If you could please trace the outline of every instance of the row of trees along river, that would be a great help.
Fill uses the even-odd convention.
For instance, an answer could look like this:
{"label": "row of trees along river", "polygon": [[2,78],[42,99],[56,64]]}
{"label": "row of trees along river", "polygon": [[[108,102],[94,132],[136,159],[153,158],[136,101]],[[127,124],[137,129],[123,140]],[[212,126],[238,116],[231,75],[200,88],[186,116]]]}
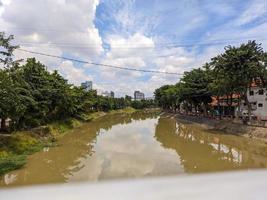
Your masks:
{"label": "row of trees along river", "polygon": [[[107,111],[115,109],[120,109],[129,106],[136,108],[142,108],[154,106],[154,101],[131,101],[131,97],[119,98],[110,98],[97,95],[95,90],[87,92],[81,88],[68,83],[57,71],[49,72],[46,67],[34,58],[27,59],[26,63],[21,65],[19,61],[13,61],[13,52],[18,46],[12,45],[13,36],[5,36],[5,32],[0,32],[0,44],[2,48],[0,62],[5,67],[0,69],[0,107],[1,129],[6,130],[5,122],[8,118],[11,123],[10,130],[23,129],[38,126],[53,121],[63,119],[70,117],[81,117],[83,113],[98,111]],[[208,111],[212,111],[209,104],[212,100],[212,96],[216,96],[219,101],[221,96],[226,96],[229,107],[233,105],[233,96],[238,94],[239,101],[244,100],[248,106],[249,116],[251,113],[251,105],[248,101],[247,93],[250,89],[251,84],[256,82],[258,86],[266,87],[267,83],[267,53],[263,51],[262,46],[254,41],[251,41],[238,47],[230,46],[225,46],[225,52],[211,59],[211,61],[200,68],[185,73],[178,83],[174,85],[165,85],[155,90],[155,99],[158,105],[166,109],[170,109],[175,111],[181,109],[181,104],[187,112],[191,112],[193,108],[199,113],[207,115]]]}
{"label": "row of trees along river", "polygon": [[9,130],[27,129],[45,124],[54,121],[69,118],[67,117],[82,118],[84,113],[99,111],[106,111],[120,109],[130,106],[137,109],[153,106],[153,100],[131,101],[131,97],[127,96],[124,98],[110,98],[97,95],[96,91],[94,90],[87,92],[81,87],[78,87],[68,83],[57,71],[49,72],[46,66],[40,63],[34,58],[27,59],[25,64],[21,65],[20,62],[13,60],[13,52],[18,46],[12,45],[13,36],[6,36],[2,31],[0,34],[0,45],[2,49],[0,53],[0,62],[4,67],[0,69],[0,109],[1,129],[7,131],[6,120],[9,119],[10,123]]}
{"label": "row of trees along river", "polygon": [[267,53],[263,51],[261,44],[258,44],[254,41],[247,41],[249,42],[238,47],[230,46],[226,46],[224,52],[214,57],[200,68],[185,72],[184,75],[176,85],[165,85],[155,90],[155,97],[156,101],[162,108],[174,111],[178,111],[182,108],[186,112],[190,112],[194,111],[206,115],[213,112],[210,104],[214,95],[219,103],[221,97],[226,97],[227,104],[228,108],[232,106],[234,102],[233,97],[238,95],[238,102],[234,103],[240,103],[242,99],[248,106],[248,114],[250,119],[251,113],[251,105],[248,101],[248,92],[251,88],[252,84],[255,84],[260,87],[265,88],[267,87]]}

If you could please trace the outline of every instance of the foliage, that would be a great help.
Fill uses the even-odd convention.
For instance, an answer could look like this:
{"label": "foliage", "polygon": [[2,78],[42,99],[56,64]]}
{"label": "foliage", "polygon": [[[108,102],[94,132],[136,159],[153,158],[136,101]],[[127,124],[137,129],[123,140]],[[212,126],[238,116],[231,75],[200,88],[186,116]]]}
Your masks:
{"label": "foliage", "polygon": [[158,105],[166,109],[174,110],[183,108],[187,111],[194,111],[198,113],[206,114],[209,109],[209,104],[212,100],[212,96],[216,96],[219,100],[220,96],[227,96],[227,106],[232,106],[234,94],[240,96],[241,100],[244,100],[248,106],[249,114],[251,109],[251,105],[247,96],[252,84],[255,83],[259,86],[266,87],[267,81],[267,53],[263,52],[260,44],[258,44],[254,41],[250,41],[246,44],[243,44],[239,47],[229,46],[225,47],[225,52],[211,59],[211,62],[205,64],[202,68],[194,69],[191,71],[183,73],[185,74],[178,83],[174,85],[165,85],[155,90],[155,99]]}
{"label": "foliage", "polygon": [[[6,120],[9,119],[11,124],[9,127],[9,131],[18,130],[24,130],[39,126],[56,121],[63,121],[70,118],[74,118],[88,120],[92,120],[86,114],[101,111],[106,111],[122,109],[131,106],[139,109],[149,107],[153,105],[153,101],[149,101],[143,100],[139,102],[133,102],[129,96],[122,98],[114,98],[99,96],[95,90],[87,91],[80,87],[69,84],[67,80],[62,77],[57,71],[49,72],[46,66],[39,62],[34,58],[27,59],[25,64],[21,65],[18,63],[12,63],[12,54],[16,46],[9,45],[14,36],[5,37],[5,34],[0,34],[0,44],[5,50],[0,53],[2,56],[1,61],[6,67],[0,70],[0,109],[1,129],[7,131],[8,131],[5,125]],[[68,127],[62,127],[58,125],[59,129],[65,129]],[[64,126],[67,124],[64,121]]]}
{"label": "foliage", "polygon": [[26,156],[24,155],[9,155],[1,156],[0,154],[0,175],[2,175],[9,171],[18,169],[24,166],[26,162]]}
{"label": "foliage", "polygon": [[62,134],[69,130],[74,128],[80,126],[81,122],[77,120],[72,118],[68,118],[68,119],[56,121],[49,124],[48,126],[50,130],[50,134],[53,136],[57,136]]}
{"label": "foliage", "polygon": [[214,70],[216,84],[213,84],[213,86],[218,85],[221,89],[225,95],[230,96],[235,93],[235,94],[239,94],[248,106],[249,115],[251,115],[251,105],[248,101],[248,97],[247,96],[248,92],[251,88],[252,82],[257,83],[260,87],[264,81],[264,75],[266,72],[266,66],[264,66],[264,53],[262,47],[254,41],[250,41],[246,44],[243,44],[239,47],[227,46],[224,53],[213,58],[211,64]]}
{"label": "foliage", "polygon": [[1,46],[0,55],[0,63],[4,65],[4,67],[8,68],[8,67],[12,66],[18,62],[16,61],[14,62],[12,57],[15,49],[19,47],[18,46],[12,45],[10,44],[14,37],[13,35],[6,37],[4,32],[0,32],[0,48]]}
{"label": "foliage", "polygon": [[5,173],[11,170],[13,170],[21,168],[26,162],[26,155],[31,154],[38,151],[44,146],[46,145],[45,143],[40,140],[29,133],[17,133],[10,136],[1,136],[0,141],[0,175]]}
{"label": "foliage", "polygon": [[0,97],[0,117],[5,119],[10,118],[12,123],[10,128],[13,130],[26,129],[42,125],[54,121],[63,120],[72,117],[80,119],[84,117],[86,113],[101,111],[106,111],[122,109],[130,105],[139,109],[151,106],[154,102],[143,100],[137,103],[124,98],[114,98],[98,96],[94,90],[86,92],[83,88],[71,85],[60,75],[55,71],[51,73],[47,71],[45,66],[33,58],[27,60],[25,65],[18,65],[7,70],[0,70],[0,91],[2,95]]}

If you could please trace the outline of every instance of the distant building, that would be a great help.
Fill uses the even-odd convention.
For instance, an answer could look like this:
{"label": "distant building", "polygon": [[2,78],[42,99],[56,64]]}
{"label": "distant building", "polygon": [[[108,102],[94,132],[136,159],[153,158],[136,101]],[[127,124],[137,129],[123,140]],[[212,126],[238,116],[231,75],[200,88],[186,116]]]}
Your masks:
{"label": "distant building", "polygon": [[134,100],[141,100],[145,99],[145,97],[144,93],[143,93],[139,91],[135,91],[134,94]]}
{"label": "distant building", "polygon": [[149,100],[154,100],[154,97],[147,97],[144,99]]}
{"label": "distant building", "polygon": [[111,94],[107,91],[103,92],[100,94],[105,97],[109,97],[110,95]]}
{"label": "distant building", "polygon": [[92,90],[92,85],[93,85],[92,81],[86,81],[82,83],[81,82],[81,86],[85,91],[89,91]]}
{"label": "distant building", "polygon": [[115,96],[115,94],[112,90],[110,93],[111,98],[114,98]]}
{"label": "distant building", "polygon": [[103,91],[101,95],[105,97],[109,97],[114,98],[115,94],[113,91],[107,92],[109,91],[105,91],[104,93]]}

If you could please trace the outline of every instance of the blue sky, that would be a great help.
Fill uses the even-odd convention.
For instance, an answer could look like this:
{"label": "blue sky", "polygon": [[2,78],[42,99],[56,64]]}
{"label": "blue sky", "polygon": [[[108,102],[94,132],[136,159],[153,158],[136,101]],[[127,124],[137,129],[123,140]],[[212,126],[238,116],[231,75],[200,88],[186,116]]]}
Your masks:
{"label": "blue sky", "polygon": [[[267,46],[267,0],[261,0],[223,0],[176,0],[49,0],[1,0],[0,13],[0,28],[10,34],[14,34],[17,42],[25,49],[95,62],[120,66],[180,73],[200,66],[206,62],[212,57],[223,51],[223,47],[229,44],[236,45],[254,39],[261,43],[265,51]],[[148,96],[152,96],[154,89],[164,84],[173,84],[179,80],[179,76],[156,74],[149,74],[125,71],[90,65],[85,65],[57,59],[37,56],[51,70],[57,70],[72,83],[77,85],[86,80],[93,80],[95,89],[99,91],[113,90],[117,96],[133,95],[134,90],[141,90]],[[15,56],[20,59],[34,56],[26,53],[16,52]]]}

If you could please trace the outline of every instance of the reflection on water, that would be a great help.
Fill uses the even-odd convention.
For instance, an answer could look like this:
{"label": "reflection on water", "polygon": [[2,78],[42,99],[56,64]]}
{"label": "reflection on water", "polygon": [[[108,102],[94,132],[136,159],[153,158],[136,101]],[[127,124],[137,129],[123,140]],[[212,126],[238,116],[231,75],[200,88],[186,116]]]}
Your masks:
{"label": "reflection on water", "polygon": [[179,123],[166,117],[161,117],[158,122],[155,134],[156,139],[161,142],[164,148],[172,149],[175,150],[180,157],[180,162],[183,167],[185,172],[189,173],[200,172],[204,172],[239,169],[258,168],[267,167],[267,145],[264,143],[259,141],[236,136],[230,135],[213,134],[200,130],[196,127]]}
{"label": "reflection on water", "polygon": [[263,167],[267,167],[267,145],[262,142],[234,136],[214,134],[202,131],[191,125],[177,123],[175,119],[167,116],[157,116],[154,114],[144,113],[127,114],[109,115],[74,130],[62,138],[59,142],[59,146],[52,148],[44,148],[42,152],[37,153],[29,157],[27,165],[22,169],[4,175],[1,180],[0,185],[5,186],[47,183],[67,182],[88,180],[93,181],[115,178],[136,177],[166,175],[185,173],[204,172],[224,170],[256,168]]}

